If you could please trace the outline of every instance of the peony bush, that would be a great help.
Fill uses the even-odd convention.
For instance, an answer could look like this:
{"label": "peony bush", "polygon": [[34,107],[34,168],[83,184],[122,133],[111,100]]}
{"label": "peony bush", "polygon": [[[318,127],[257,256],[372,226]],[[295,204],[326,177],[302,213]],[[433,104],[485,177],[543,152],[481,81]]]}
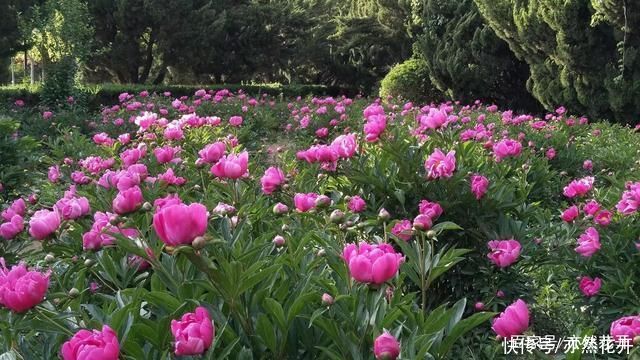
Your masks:
{"label": "peony bush", "polygon": [[104,108],[81,128],[57,119],[55,110],[37,117],[23,107],[12,110],[27,128],[61,130],[43,139],[42,166],[20,186],[3,188],[0,252],[0,352],[18,358],[107,359],[229,358],[434,359],[467,357],[492,358],[503,356],[500,340],[519,335],[587,336],[595,333],[640,343],[636,284],[640,271],[640,234],[635,222],[640,205],[637,162],[638,135],[631,129],[597,123],[568,115],[562,107],[542,117],[499,110],[496,105],[447,103],[419,105],[393,99],[309,98],[287,99],[202,89],[190,97],[173,98],[170,93],[120,94],[119,103]]}

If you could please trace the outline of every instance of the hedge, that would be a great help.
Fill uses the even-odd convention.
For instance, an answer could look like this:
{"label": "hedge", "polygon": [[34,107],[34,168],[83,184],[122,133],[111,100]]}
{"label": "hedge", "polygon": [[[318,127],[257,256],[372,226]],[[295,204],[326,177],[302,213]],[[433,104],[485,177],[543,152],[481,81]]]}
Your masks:
{"label": "hedge", "polygon": [[[88,85],[81,87],[79,96],[86,97],[87,106],[96,109],[106,104],[117,103],[119,94],[124,92],[133,93],[138,93],[145,90],[151,93],[161,93],[167,91],[171,92],[173,97],[192,96],[198,89],[214,90],[227,89],[233,92],[241,90],[248,94],[255,96],[262,94],[268,94],[274,96],[292,97],[301,96],[318,96],[322,95],[335,96],[342,95],[353,96],[357,94],[357,90],[353,89],[332,86],[316,85],[285,85],[274,83],[276,84],[226,84],[204,85],[156,85],[134,84],[104,84]],[[28,105],[35,105],[41,103],[41,88],[36,86],[0,86],[0,107],[12,105],[17,99],[21,99]]]}

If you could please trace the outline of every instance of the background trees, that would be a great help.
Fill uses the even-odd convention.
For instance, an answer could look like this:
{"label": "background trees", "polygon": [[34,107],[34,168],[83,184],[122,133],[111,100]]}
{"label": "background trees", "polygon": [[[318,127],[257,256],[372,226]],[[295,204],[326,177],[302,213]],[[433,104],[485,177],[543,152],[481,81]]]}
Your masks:
{"label": "background trees", "polygon": [[[430,84],[439,96],[468,102],[479,99],[529,111],[547,110],[563,105],[577,113],[631,123],[640,109],[640,35],[640,4],[627,0],[346,0],[94,0],[0,0],[0,10],[7,15],[0,26],[0,66],[6,74],[8,59],[20,52],[29,52],[19,64],[36,63],[43,77],[67,56],[87,82],[149,83],[238,83],[257,82],[312,83],[348,87],[368,93],[376,93],[381,80],[393,66],[413,58],[425,63],[427,71],[418,72],[414,83]],[[8,76],[0,71],[0,78],[7,82]]]}

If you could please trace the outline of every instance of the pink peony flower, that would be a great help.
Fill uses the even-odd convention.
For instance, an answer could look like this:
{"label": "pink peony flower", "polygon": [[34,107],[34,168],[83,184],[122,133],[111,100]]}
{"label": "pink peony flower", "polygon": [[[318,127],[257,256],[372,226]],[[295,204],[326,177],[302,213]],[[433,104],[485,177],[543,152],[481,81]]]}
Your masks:
{"label": "pink peony flower", "polygon": [[443,212],[443,210],[440,204],[436,202],[431,202],[427,200],[421,200],[419,204],[419,210],[420,214],[425,215],[434,220],[435,220],[441,216]]}
{"label": "pink peony flower", "polygon": [[119,356],[120,348],[116,332],[107,325],[104,324],[101,331],[95,330],[90,331],[85,329],[79,330],[74,336],[62,345],[61,352],[63,360],[118,360]]}
{"label": "pink peony flower", "polygon": [[171,331],[175,340],[174,347],[174,352],[176,356],[194,355],[201,355],[212,345],[215,334],[215,328],[207,310],[203,307],[197,307],[193,313],[184,313],[180,320],[171,320]]}
{"label": "pink peony flower", "polygon": [[240,116],[231,116],[229,120],[229,124],[232,126],[238,127],[242,125],[243,121],[243,118]]}
{"label": "pink peony flower", "polygon": [[194,203],[190,205],[178,204],[167,205],[157,209],[153,217],[153,226],[156,233],[160,239],[166,244],[172,246],[191,244],[196,237],[204,235],[206,233],[208,221],[208,214],[205,206],[198,203]]}
{"label": "pink peony flower", "polygon": [[611,324],[610,330],[610,334],[614,339],[615,341],[619,341],[623,337],[632,340],[636,337],[640,336],[640,314],[635,316],[626,316],[619,319],[615,321]]}
{"label": "pink peony flower", "polygon": [[493,144],[492,148],[497,161],[500,161],[505,158],[510,157],[515,157],[519,156],[522,150],[522,145],[519,141],[511,139],[505,139]]}
{"label": "pink peony flower", "polygon": [[363,242],[357,246],[354,244],[349,244],[344,247],[342,256],[349,269],[349,271],[353,279],[359,282],[374,284],[379,285],[393,278],[397,273],[401,264],[405,261],[401,253],[396,253],[392,246],[388,244],[371,245]]}
{"label": "pink peony flower", "polygon": [[335,138],[331,144],[331,147],[339,157],[343,159],[350,158],[357,152],[358,146],[355,134],[351,133],[352,134],[341,135]]}
{"label": "pink peony flower", "polygon": [[568,223],[573,222],[579,215],[579,210],[577,206],[573,205],[562,212],[561,216],[562,220]]}
{"label": "pink peony flower", "polygon": [[286,180],[285,176],[282,170],[276,167],[269,167],[265,172],[261,179],[262,191],[266,194],[272,194],[277,188],[283,184]]}
{"label": "pink peony flower", "polygon": [[632,214],[636,212],[640,206],[640,182],[636,182],[629,185],[628,190],[624,191],[620,200],[616,206],[617,211],[623,215],[627,216]]}
{"label": "pink peony flower", "polygon": [[597,252],[601,248],[601,244],[599,240],[599,234],[594,227],[590,227],[578,238],[578,245],[574,250],[584,257],[590,257]]}
{"label": "pink peony flower", "polygon": [[31,236],[38,240],[42,240],[56,231],[60,225],[61,221],[60,216],[57,210],[48,210],[44,209],[35,212],[35,213],[31,218],[29,222],[29,232]]}
{"label": "pink peony flower", "polygon": [[507,267],[516,262],[520,254],[521,250],[521,244],[516,240],[510,239],[512,240],[493,240],[488,242],[488,246],[491,251],[487,256],[494,264],[501,268]]}
{"label": "pink peony flower", "polygon": [[248,175],[248,152],[245,151],[237,155],[231,154],[222,157],[216,164],[211,167],[211,173],[216,176],[220,178],[238,179],[239,178]]}
{"label": "pink peony flower", "polygon": [[563,193],[565,197],[571,198],[583,196],[587,194],[593,187],[594,177],[586,177],[581,179],[575,180],[571,182],[564,188]]}
{"label": "pink peony flower", "polygon": [[387,120],[385,114],[380,114],[376,115],[372,115],[368,117],[365,126],[364,124],[365,140],[368,142],[374,142],[378,141],[380,136],[384,131],[387,124]]}
{"label": "pink peony flower", "polygon": [[360,196],[356,195],[352,197],[351,198],[348,203],[348,209],[354,213],[358,213],[364,211],[366,207],[366,203]]}
{"label": "pink peony flower", "polygon": [[507,307],[498,317],[494,318],[492,326],[493,331],[498,335],[506,339],[508,339],[514,336],[523,334],[529,326],[529,311],[526,303],[523,300],[519,299],[517,301]]}
{"label": "pink peony flower", "polygon": [[316,199],[318,198],[318,194],[314,193],[296,193],[294,197],[294,204],[298,212],[306,212],[316,207]]}
{"label": "pink peony flower", "polygon": [[480,200],[486,193],[488,189],[489,183],[488,179],[484,176],[480,175],[473,175],[471,178],[471,191],[475,196],[477,200]]}
{"label": "pink peony flower", "polygon": [[594,216],[600,209],[600,205],[597,201],[593,200],[592,200],[588,202],[583,206],[583,210],[587,216]]}
{"label": "pink peony flower", "polygon": [[134,186],[122,191],[120,191],[113,200],[112,205],[113,211],[118,214],[126,214],[134,211],[138,209],[142,204],[144,200],[143,195],[141,190],[139,186]]}
{"label": "pink peony flower", "polygon": [[604,227],[609,225],[611,222],[612,218],[612,214],[610,211],[606,210],[601,210],[603,211],[598,212],[594,218],[594,222],[599,225]]}
{"label": "pink peony flower", "polygon": [[10,269],[6,267],[4,258],[0,258],[0,304],[17,313],[21,313],[36,306],[36,305],[43,301],[49,285],[49,273],[45,274],[34,270],[28,270],[26,265],[22,263],[15,265]]}
{"label": "pink peony flower", "polygon": [[159,164],[163,164],[171,162],[176,162],[180,159],[175,159],[177,155],[182,149],[179,147],[174,147],[167,145],[163,147],[154,148],[153,152]]}
{"label": "pink peony flower", "polygon": [[68,220],[76,219],[83,216],[88,215],[90,211],[89,200],[85,197],[64,197],[56,202],[55,207],[63,218],[63,219]]}
{"label": "pink peony flower", "polygon": [[398,358],[400,354],[400,344],[395,337],[386,331],[377,337],[374,341],[374,354],[377,360],[394,360]]}
{"label": "pink peony flower", "polygon": [[4,223],[0,225],[0,236],[6,240],[12,239],[17,235],[24,230],[24,220],[21,215],[15,214],[9,222]]}
{"label": "pink peony flower", "polygon": [[588,171],[592,171],[593,167],[593,163],[592,160],[585,160],[583,163],[583,169]]}
{"label": "pink peony flower", "polygon": [[587,297],[591,297],[597,294],[601,287],[602,283],[601,279],[597,277],[593,279],[587,276],[583,276],[579,282],[579,287],[582,293]]}
{"label": "pink peony flower", "polygon": [[418,120],[422,126],[428,129],[436,130],[447,125],[447,121],[448,117],[446,111],[436,108],[430,108],[428,114],[424,114],[420,116]]}
{"label": "pink peony flower", "polygon": [[53,165],[55,166],[51,166],[48,171],[48,178],[50,182],[54,183],[58,182],[61,176],[60,167],[57,165]]}
{"label": "pink peony flower", "polygon": [[405,241],[409,241],[411,239],[412,235],[412,222],[409,220],[405,219],[398,222],[393,226],[391,230],[392,234],[393,234],[400,239]]}
{"label": "pink peony flower", "polygon": [[455,170],[456,164],[455,151],[451,151],[445,155],[439,148],[436,148],[426,161],[425,164],[425,168],[429,179],[450,178]]}

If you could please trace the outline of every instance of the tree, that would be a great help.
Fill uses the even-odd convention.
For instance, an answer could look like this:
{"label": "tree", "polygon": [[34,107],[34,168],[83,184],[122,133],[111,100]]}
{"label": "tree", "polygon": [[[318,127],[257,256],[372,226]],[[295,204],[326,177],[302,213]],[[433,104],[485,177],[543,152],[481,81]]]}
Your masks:
{"label": "tree", "polygon": [[638,54],[640,47],[640,6],[637,1],[619,0],[539,0],[533,1],[511,0],[474,0],[484,18],[499,37],[506,41],[517,57],[529,64],[530,74],[527,85],[530,91],[548,110],[558,105],[565,105],[573,112],[586,114],[595,118],[608,118],[623,122],[637,121],[636,117],[640,110],[640,58]]}
{"label": "tree", "polygon": [[478,99],[507,106],[530,110],[537,108],[537,104],[526,89],[526,80],[528,76],[528,66],[513,55],[504,41],[497,37],[491,28],[485,23],[472,0],[427,0],[422,7],[415,9],[423,30],[416,43],[416,55],[425,60],[431,80],[436,87],[450,98],[468,103]]}

